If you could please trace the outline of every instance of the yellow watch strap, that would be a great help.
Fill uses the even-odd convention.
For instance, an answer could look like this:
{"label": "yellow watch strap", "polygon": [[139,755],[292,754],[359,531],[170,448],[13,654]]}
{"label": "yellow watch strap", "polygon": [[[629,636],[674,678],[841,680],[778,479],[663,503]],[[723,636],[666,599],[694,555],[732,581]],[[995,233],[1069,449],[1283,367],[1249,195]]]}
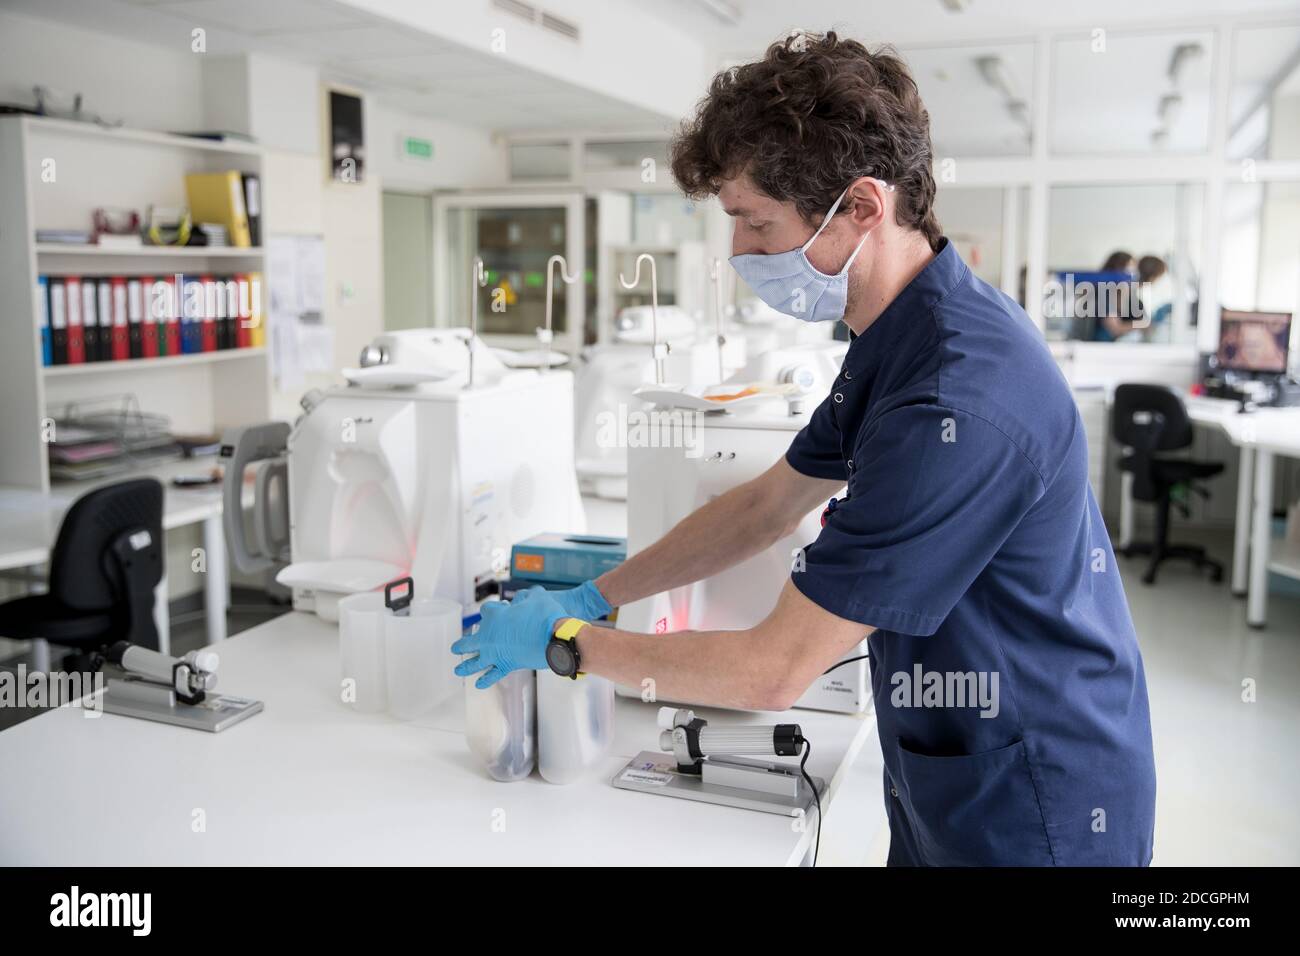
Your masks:
{"label": "yellow watch strap", "polygon": [[[565,618],[554,631],[553,638],[572,642],[578,633],[588,622],[575,618]],[[574,679],[582,679],[587,675],[583,672],[579,671],[574,675]]]}
{"label": "yellow watch strap", "polygon": [[587,626],[588,622],[575,618],[566,618],[559,624],[554,633],[554,637],[564,640],[573,640],[576,636],[582,627]]}

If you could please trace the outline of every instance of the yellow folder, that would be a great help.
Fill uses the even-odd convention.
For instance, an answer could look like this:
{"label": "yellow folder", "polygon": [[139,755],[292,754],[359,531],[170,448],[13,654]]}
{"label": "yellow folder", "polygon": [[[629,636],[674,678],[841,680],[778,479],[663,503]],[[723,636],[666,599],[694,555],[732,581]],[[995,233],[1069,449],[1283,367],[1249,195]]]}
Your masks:
{"label": "yellow folder", "polygon": [[216,173],[195,173],[186,175],[186,192],[192,220],[196,224],[207,222],[225,225],[231,246],[245,248],[251,247],[251,235],[244,201],[241,175],[239,171],[228,171]]}
{"label": "yellow folder", "polygon": [[266,341],[265,318],[262,311],[263,279],[261,272],[252,272],[247,275],[250,287],[250,304],[252,320],[250,324],[250,347],[265,347]]}

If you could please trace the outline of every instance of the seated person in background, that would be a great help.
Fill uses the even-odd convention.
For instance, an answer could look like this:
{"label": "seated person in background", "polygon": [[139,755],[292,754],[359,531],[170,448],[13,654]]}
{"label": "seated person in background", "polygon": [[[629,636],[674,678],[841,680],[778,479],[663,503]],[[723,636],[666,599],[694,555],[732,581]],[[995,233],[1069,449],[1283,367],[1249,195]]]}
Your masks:
{"label": "seated person in background", "polygon": [[[1140,322],[1144,316],[1141,300],[1137,296],[1132,286],[1125,286],[1110,295],[1099,289],[1094,291],[1098,319],[1093,325],[1092,341],[1113,342],[1133,331],[1135,323]],[[1108,273],[1125,273],[1134,278],[1138,276],[1138,262],[1132,254],[1123,250],[1116,250],[1107,257],[1100,271]]]}
{"label": "seated person in background", "polygon": [[1154,307],[1150,315],[1150,327],[1154,329],[1167,324],[1172,310],[1172,303],[1167,296],[1156,297],[1152,286],[1168,275],[1168,268],[1164,260],[1155,255],[1145,255],[1140,258],[1137,265],[1139,282],[1153,302],[1161,298],[1167,299],[1162,304]]}

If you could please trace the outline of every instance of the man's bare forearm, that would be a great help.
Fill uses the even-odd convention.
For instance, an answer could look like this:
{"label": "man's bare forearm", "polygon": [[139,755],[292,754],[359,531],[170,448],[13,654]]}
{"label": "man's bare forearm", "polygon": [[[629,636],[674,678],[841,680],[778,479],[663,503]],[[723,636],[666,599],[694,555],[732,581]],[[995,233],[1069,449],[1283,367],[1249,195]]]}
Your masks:
{"label": "man's bare forearm", "polygon": [[754,653],[753,630],[723,631],[689,631],[658,635],[647,635],[588,625],[579,632],[577,642],[584,670],[649,695],[648,700],[675,700],[754,710],[784,709],[782,676],[786,669]]}
{"label": "man's bare forearm", "polygon": [[597,587],[612,606],[618,607],[649,596],[712,576],[758,553],[780,538],[786,530],[771,512],[761,486],[756,482],[748,482],[722,495],[687,516],[661,539],[596,580]]}
{"label": "man's bare forearm", "polygon": [[652,699],[682,701],[755,710],[786,710],[822,672],[872,631],[871,627],[836,617],[806,598],[788,581],[772,613],[760,624],[744,630],[679,632],[659,635],[640,634],[590,625],[579,629],[576,640],[583,670],[652,695]]}

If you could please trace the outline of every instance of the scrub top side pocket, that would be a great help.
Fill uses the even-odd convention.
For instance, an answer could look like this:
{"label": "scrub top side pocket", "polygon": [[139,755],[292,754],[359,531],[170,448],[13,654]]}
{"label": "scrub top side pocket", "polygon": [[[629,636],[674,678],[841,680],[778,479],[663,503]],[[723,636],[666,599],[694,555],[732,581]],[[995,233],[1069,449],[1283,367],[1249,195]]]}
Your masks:
{"label": "scrub top side pocket", "polygon": [[897,748],[904,804],[918,838],[920,852],[928,866],[1052,866],[1054,860],[1022,739],[1005,747],[973,755],[934,756],[917,753],[899,742]]}

